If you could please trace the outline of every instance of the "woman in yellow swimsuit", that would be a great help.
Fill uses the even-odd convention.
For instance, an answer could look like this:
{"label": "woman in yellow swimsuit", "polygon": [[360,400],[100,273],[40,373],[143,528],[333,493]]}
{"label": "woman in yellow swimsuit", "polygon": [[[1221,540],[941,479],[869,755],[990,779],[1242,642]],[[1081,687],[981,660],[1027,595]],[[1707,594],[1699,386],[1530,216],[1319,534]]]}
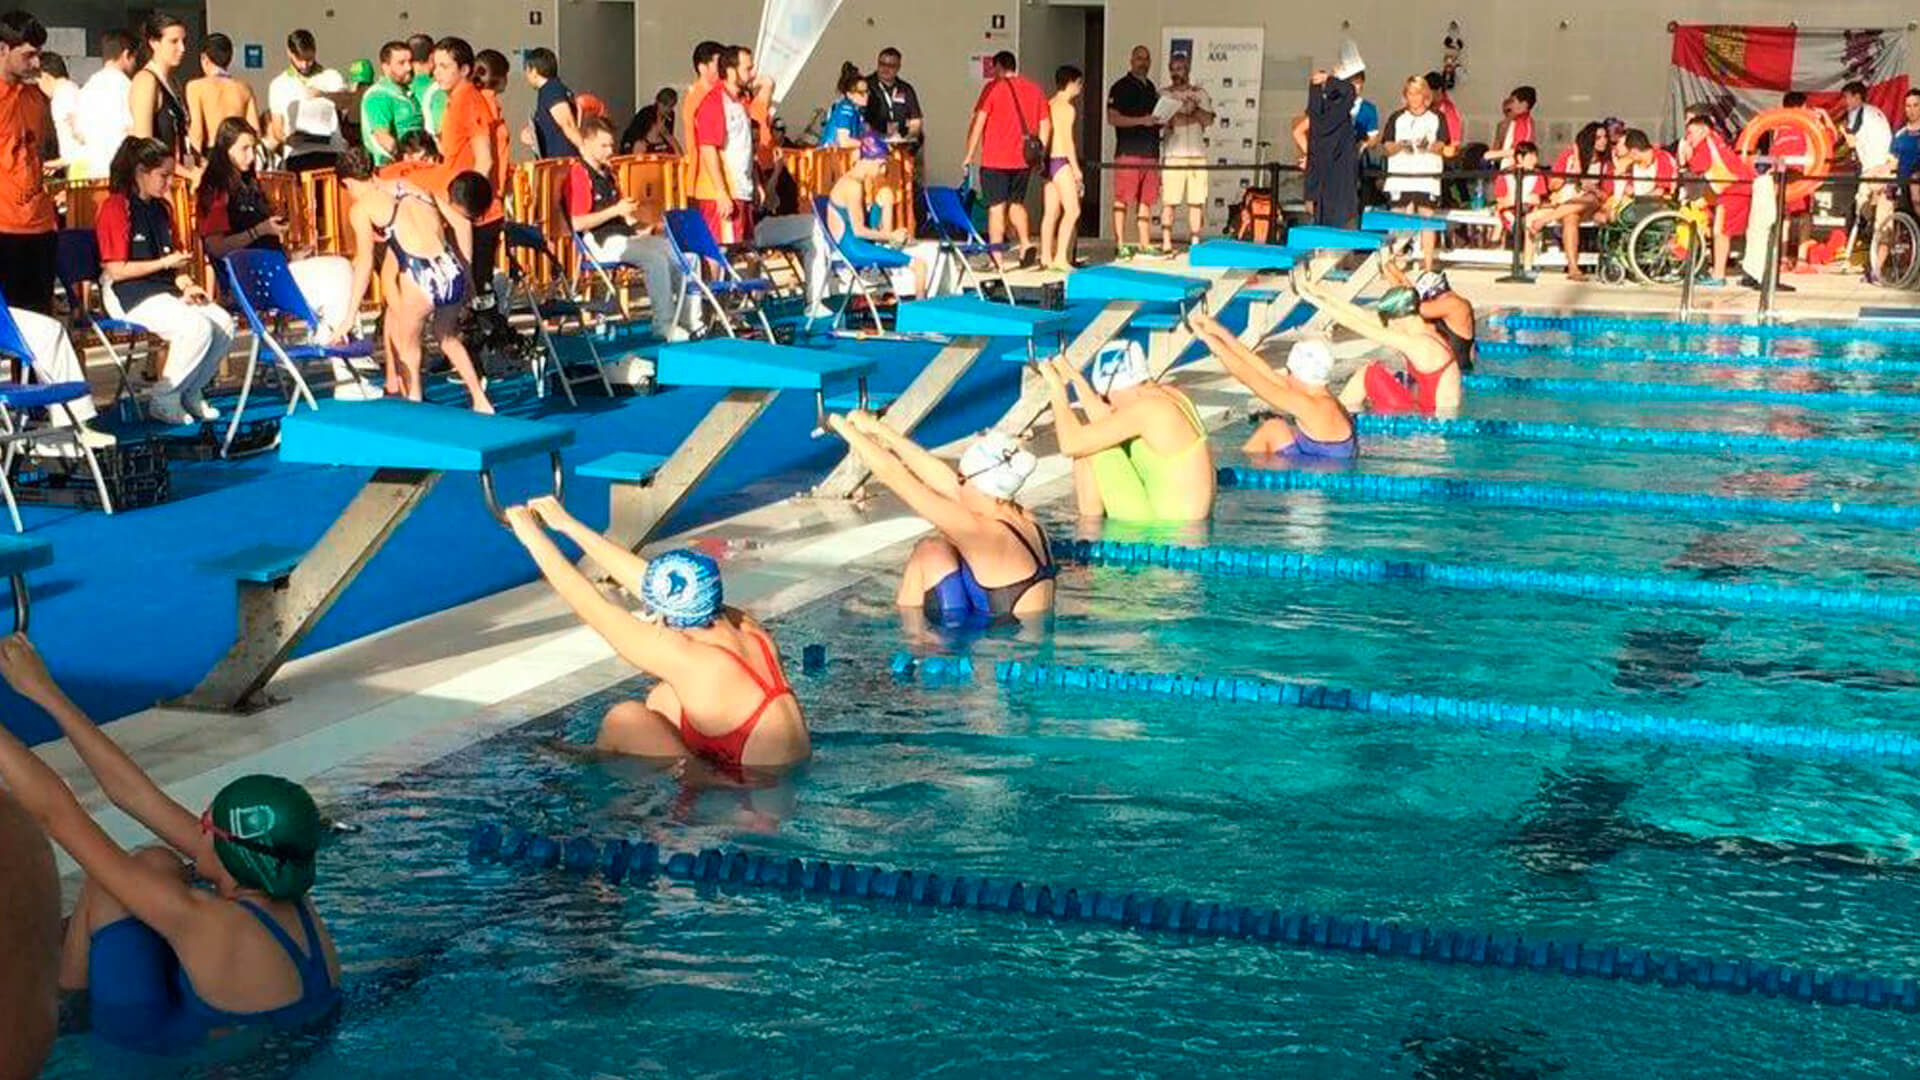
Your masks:
{"label": "woman in yellow swimsuit", "polygon": [[[1215,492],[1215,472],[1205,428],[1193,403],[1179,390],[1154,382],[1142,347],[1129,339],[1108,344],[1094,357],[1090,380],[1063,358],[1039,369],[1048,386],[1060,450],[1075,461],[1075,493],[1082,517],[1134,522],[1191,522],[1210,518]],[[1068,400],[1068,384],[1074,388],[1083,417]]]}

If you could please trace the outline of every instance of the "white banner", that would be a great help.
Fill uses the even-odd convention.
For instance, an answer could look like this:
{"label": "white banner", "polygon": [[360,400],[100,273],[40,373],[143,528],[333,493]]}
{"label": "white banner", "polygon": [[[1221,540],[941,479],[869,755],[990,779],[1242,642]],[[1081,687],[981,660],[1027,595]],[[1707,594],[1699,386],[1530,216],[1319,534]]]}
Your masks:
{"label": "white banner", "polygon": [[[1259,120],[1264,44],[1264,27],[1200,28],[1170,27],[1163,29],[1162,61],[1179,54],[1191,60],[1190,82],[1208,92],[1217,118],[1206,136],[1208,162],[1215,164],[1251,163],[1260,159]],[[1224,226],[1229,205],[1238,205],[1243,189],[1260,181],[1253,171],[1216,170],[1209,173],[1208,229]]]}
{"label": "white banner", "polygon": [[772,80],[774,101],[779,102],[811,55],[842,0],[766,0],[755,46],[755,55],[759,73]]}

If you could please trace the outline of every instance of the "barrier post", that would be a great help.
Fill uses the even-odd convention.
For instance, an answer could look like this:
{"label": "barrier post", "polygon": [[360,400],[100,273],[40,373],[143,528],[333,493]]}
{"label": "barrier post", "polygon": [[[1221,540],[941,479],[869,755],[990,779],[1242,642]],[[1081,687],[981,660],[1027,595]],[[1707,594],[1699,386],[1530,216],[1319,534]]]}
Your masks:
{"label": "barrier post", "polygon": [[[1686,229],[1687,239],[1683,252],[1683,273],[1678,319],[1683,322],[1689,321],[1693,313],[1693,298],[1698,261],[1696,245],[1700,242],[1701,227],[1688,221],[1684,214],[1684,205],[1679,227]],[[1706,226],[1711,229],[1711,217]]]}
{"label": "barrier post", "polygon": [[[1511,173],[1515,202],[1514,214],[1510,237],[1511,257],[1511,267],[1508,274],[1495,280],[1501,283],[1513,283],[1532,284],[1536,279],[1535,275],[1526,268],[1524,262],[1525,222],[1526,210],[1524,177],[1515,154],[1511,162]],[[1497,217],[1498,209],[1496,200],[1495,212]]]}
{"label": "barrier post", "polygon": [[1787,188],[1792,179],[1791,171],[1776,161],[1773,173],[1776,179],[1774,196],[1776,215],[1767,243],[1767,263],[1762,281],[1759,315],[1764,319],[1772,317],[1779,281],[1779,267],[1787,220]]}

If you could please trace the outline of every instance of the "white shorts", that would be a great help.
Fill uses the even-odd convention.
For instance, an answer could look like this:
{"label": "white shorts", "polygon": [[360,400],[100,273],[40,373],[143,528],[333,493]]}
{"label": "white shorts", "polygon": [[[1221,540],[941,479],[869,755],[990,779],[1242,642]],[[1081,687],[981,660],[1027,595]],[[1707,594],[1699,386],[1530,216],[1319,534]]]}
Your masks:
{"label": "white shorts", "polygon": [[1205,164],[1204,158],[1171,158],[1164,161],[1161,175],[1162,189],[1162,201],[1164,206],[1205,206],[1208,198],[1209,174],[1205,169],[1191,167]]}

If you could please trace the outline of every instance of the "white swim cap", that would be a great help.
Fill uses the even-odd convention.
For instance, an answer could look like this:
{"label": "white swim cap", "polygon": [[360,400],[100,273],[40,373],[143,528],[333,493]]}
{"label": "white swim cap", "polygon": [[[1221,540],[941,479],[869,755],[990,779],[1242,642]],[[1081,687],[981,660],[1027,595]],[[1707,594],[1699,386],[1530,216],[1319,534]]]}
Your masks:
{"label": "white swim cap", "polygon": [[1144,349],[1136,340],[1124,339],[1105,344],[1095,355],[1088,379],[1095,391],[1104,397],[1151,381],[1151,372]]}
{"label": "white swim cap", "polygon": [[1349,38],[1343,39],[1338,58],[1331,72],[1337,78],[1350,79],[1365,70],[1365,63],[1356,43]]}
{"label": "white swim cap", "polygon": [[994,498],[1012,500],[1037,467],[1037,458],[1004,433],[990,430],[974,441],[962,455],[959,466],[963,482]]}
{"label": "white swim cap", "polygon": [[1422,301],[1432,300],[1451,291],[1450,281],[1444,271],[1424,271],[1414,282],[1414,287],[1417,294]]}
{"label": "white swim cap", "polygon": [[1302,382],[1315,386],[1324,386],[1329,383],[1335,359],[1327,339],[1320,337],[1309,337],[1296,342],[1289,351],[1286,367],[1291,375]]}

